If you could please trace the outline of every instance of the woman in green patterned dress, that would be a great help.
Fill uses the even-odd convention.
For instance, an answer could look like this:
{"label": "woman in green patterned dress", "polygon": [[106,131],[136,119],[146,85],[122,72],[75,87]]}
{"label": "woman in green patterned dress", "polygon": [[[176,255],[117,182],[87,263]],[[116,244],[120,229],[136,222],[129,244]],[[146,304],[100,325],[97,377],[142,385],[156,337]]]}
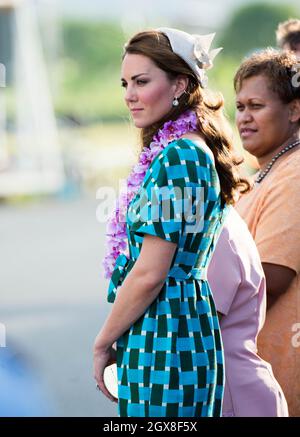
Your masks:
{"label": "woman in green patterned dress", "polygon": [[[213,36],[193,36],[175,29],[163,28],[157,30],[142,32],[134,36],[125,47],[122,66],[122,84],[125,89],[125,101],[131,113],[135,126],[140,128],[143,147],[137,164],[128,179],[128,186],[132,195],[125,201],[126,213],[125,231],[117,220],[111,220],[108,230],[111,251],[106,258],[105,265],[111,276],[107,299],[114,303],[110,314],[96,338],[94,348],[94,375],[99,389],[109,398],[116,401],[107,390],[103,380],[104,367],[116,361],[118,376],[118,414],[123,417],[191,417],[220,416],[224,382],[222,346],[217,315],[207,279],[207,267],[229,203],[233,203],[235,190],[246,191],[249,186],[238,174],[237,167],[240,162],[233,155],[231,141],[226,132],[226,124],[222,112],[222,101],[212,103],[205,92],[205,69],[211,67],[216,51],[208,52]],[[130,252],[124,253],[124,240]],[[121,218],[119,207],[115,217]],[[117,351],[111,346],[117,341]]]}

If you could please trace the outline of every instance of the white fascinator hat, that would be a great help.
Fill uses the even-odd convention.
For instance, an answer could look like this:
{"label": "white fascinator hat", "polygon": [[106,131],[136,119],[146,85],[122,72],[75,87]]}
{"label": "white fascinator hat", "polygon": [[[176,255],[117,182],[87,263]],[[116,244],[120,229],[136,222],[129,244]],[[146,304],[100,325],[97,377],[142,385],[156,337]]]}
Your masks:
{"label": "white fascinator hat", "polygon": [[204,35],[193,35],[183,31],[172,28],[162,27],[155,29],[164,34],[169,40],[172,50],[187,63],[195,74],[202,88],[204,88],[207,84],[207,78],[205,70],[210,69],[213,65],[213,61],[216,56],[223,48],[214,49],[210,51],[210,47],[215,35],[215,33]]}

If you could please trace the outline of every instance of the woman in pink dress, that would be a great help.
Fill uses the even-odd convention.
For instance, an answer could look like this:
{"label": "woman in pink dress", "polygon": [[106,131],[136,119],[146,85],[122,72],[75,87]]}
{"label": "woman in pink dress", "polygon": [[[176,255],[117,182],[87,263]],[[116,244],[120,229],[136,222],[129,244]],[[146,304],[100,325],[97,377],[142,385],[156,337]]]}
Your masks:
{"label": "woman in pink dress", "polygon": [[220,318],[220,324],[224,348],[226,381],[223,405],[223,416],[254,417],[288,417],[288,408],[283,392],[273,374],[271,365],[257,355],[257,336],[264,323],[266,311],[266,291],[264,274],[256,247],[252,237],[245,223],[235,210],[231,208],[216,246],[208,271],[208,278]]}

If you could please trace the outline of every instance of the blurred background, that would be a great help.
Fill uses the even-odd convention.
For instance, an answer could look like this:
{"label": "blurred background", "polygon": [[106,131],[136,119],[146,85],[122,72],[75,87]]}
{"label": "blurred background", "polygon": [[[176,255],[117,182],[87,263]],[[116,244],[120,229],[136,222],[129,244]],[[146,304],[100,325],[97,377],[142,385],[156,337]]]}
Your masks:
{"label": "blurred background", "polygon": [[[268,46],[275,46],[275,29],[280,21],[300,16],[299,0],[254,2],[246,0],[154,0],[150,2],[133,0],[0,0],[0,388],[0,415],[93,416],[117,416],[116,406],[96,391],[92,371],[92,350],[94,339],[110,308],[106,301],[107,281],[103,280],[101,261],[104,254],[105,223],[97,221],[96,213],[99,202],[96,195],[98,187],[118,187],[120,179],[125,178],[138,153],[138,136],[131,124],[123,99],[123,93],[120,83],[120,61],[123,45],[132,34],[145,28],[164,26],[176,27],[194,33],[218,32],[213,47],[224,47],[209,75],[209,88],[224,93],[226,110],[234,128],[234,96],[232,82],[234,72],[245,55]],[[235,130],[236,147],[241,147]]]}

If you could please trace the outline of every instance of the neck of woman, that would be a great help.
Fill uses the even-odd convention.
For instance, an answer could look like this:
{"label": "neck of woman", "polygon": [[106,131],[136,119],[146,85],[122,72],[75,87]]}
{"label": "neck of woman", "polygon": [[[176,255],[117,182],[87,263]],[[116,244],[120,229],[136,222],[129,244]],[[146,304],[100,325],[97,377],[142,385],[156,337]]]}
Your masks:
{"label": "neck of woman", "polygon": [[[275,149],[260,157],[257,157],[257,159],[259,166],[260,171],[264,171],[269,164],[276,155],[282,150],[289,145],[293,144],[295,141],[300,140],[300,132],[297,132],[297,133],[288,138],[286,141]],[[298,146],[288,151],[284,154],[287,155],[293,152]]]}

